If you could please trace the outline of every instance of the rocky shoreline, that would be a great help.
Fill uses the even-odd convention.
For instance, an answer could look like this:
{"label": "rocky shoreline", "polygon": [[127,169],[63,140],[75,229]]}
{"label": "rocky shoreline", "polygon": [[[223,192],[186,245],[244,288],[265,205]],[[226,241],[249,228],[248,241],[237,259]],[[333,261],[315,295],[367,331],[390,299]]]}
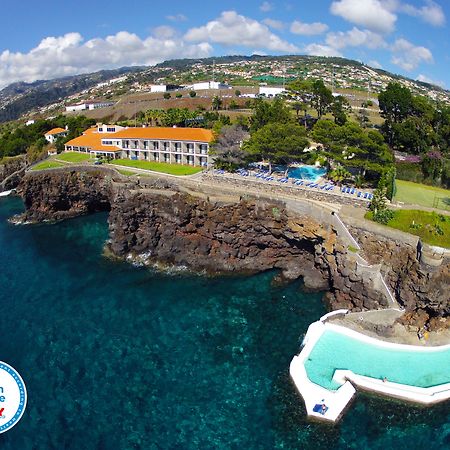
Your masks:
{"label": "rocky shoreline", "polygon": [[[319,221],[308,215],[291,212],[283,202],[249,198],[234,202],[218,202],[194,193],[187,194],[173,181],[157,178],[143,186],[122,177],[113,170],[93,168],[76,169],[72,168],[26,174],[18,188],[27,209],[20,219],[26,222],[37,222],[59,220],[98,211],[109,211],[110,239],[107,250],[116,257],[149,265],[180,266],[214,275],[231,273],[250,274],[275,269],[280,271],[279,281],[303,278],[306,289],[327,291],[326,300],[331,310],[344,308],[354,311],[361,311],[386,308],[389,302],[371,281],[357,270],[357,257],[340,238],[338,232],[329,222]],[[430,270],[421,266],[415,258],[415,248],[355,229],[365,255],[376,261],[384,260],[387,269],[387,280],[400,306],[406,308],[407,324],[415,326],[424,322],[435,330],[447,326],[450,310],[447,290],[450,265],[448,261],[440,267]]]}

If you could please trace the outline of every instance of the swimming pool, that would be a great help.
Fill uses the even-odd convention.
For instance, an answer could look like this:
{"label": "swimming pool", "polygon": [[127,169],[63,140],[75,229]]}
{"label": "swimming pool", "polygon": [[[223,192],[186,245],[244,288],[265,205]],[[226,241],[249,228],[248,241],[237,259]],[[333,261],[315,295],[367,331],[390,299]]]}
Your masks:
{"label": "swimming pool", "polygon": [[315,344],[305,361],[305,367],[308,378],[313,382],[329,390],[337,390],[341,385],[332,380],[335,370],[349,370],[356,374],[365,376],[380,380],[385,378],[390,382],[426,388],[443,384],[450,382],[450,348],[441,349],[423,348],[416,349],[411,346],[392,346],[377,345],[375,340],[360,340],[330,329],[326,329]]}
{"label": "swimming pool", "polygon": [[315,181],[326,174],[327,170],[324,168],[306,165],[298,167],[290,167],[288,171],[289,177],[296,179],[301,179],[311,181]]}

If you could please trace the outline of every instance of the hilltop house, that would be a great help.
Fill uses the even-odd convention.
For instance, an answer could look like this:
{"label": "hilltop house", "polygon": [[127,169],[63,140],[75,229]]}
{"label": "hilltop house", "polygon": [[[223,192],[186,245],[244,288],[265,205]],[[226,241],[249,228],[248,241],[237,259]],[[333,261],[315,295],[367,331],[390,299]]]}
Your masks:
{"label": "hilltop house", "polygon": [[210,130],[199,128],[133,127],[123,127],[116,125],[106,125],[100,124],[85,131],[83,135],[69,141],[65,145],[65,150],[89,153],[93,156],[116,159],[125,158],[139,160],[154,161],[207,167],[210,157],[208,153],[210,144],[213,140],[213,134]]}
{"label": "hilltop house", "polygon": [[44,134],[45,138],[49,143],[53,144],[58,138],[67,136],[67,129],[57,127],[50,130],[46,133]]}
{"label": "hilltop house", "polygon": [[95,102],[92,101],[88,102],[71,105],[66,106],[66,112],[72,112],[88,110],[93,110],[112,106],[116,103],[114,102],[105,101],[101,101]]}

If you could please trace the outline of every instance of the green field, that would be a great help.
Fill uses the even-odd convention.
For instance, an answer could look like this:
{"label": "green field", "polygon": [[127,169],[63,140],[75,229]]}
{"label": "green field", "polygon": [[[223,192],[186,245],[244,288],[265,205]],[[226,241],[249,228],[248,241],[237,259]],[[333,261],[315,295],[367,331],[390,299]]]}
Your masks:
{"label": "green field", "polygon": [[54,168],[63,167],[65,166],[65,164],[54,161],[44,161],[39,163],[32,168],[32,170],[41,170]]}
{"label": "green field", "polygon": [[435,187],[402,180],[396,180],[396,186],[397,190],[394,199],[397,202],[402,202],[408,204],[413,204],[428,207],[432,207],[450,211],[450,190]]}
{"label": "green field", "polygon": [[192,175],[201,171],[203,168],[183,165],[155,162],[137,160],[121,159],[111,161],[111,164],[137,168],[141,169],[182,176],[188,175]]}
{"label": "green field", "polygon": [[92,159],[90,155],[91,154],[76,152],[64,152],[66,153],[57,154],[56,159],[67,162],[74,163],[84,162],[89,160]]}
{"label": "green field", "polygon": [[132,171],[120,169],[117,169],[118,172],[123,175],[128,176],[132,176],[137,174],[137,173]]}
{"label": "green field", "polygon": [[[422,241],[432,245],[443,247],[450,248],[450,217],[445,215],[419,210],[398,210],[394,212],[394,218],[388,222],[387,226],[401,230],[420,237]],[[372,220],[372,212],[368,212],[365,217]]]}

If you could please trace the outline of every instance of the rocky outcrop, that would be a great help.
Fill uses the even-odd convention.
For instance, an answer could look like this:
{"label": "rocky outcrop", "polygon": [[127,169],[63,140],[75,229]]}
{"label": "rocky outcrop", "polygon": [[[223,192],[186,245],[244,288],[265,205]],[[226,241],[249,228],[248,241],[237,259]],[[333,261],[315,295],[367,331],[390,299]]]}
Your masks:
{"label": "rocky outcrop", "polygon": [[[28,221],[58,220],[100,210],[110,210],[109,221],[110,234],[109,251],[116,256],[146,264],[184,266],[191,270],[212,274],[235,273],[253,273],[274,269],[280,269],[281,279],[288,280],[303,277],[306,289],[327,291],[326,297],[331,309],[345,308],[356,311],[388,307],[387,299],[358,266],[358,256],[339,240],[331,220],[319,222],[308,216],[287,211],[284,204],[272,201],[252,200],[229,203],[214,203],[197,196],[179,192],[175,184],[159,178],[143,186],[133,182],[125,182],[115,171],[93,169],[71,170],[65,169],[29,174],[21,181],[20,190],[27,209],[21,219]],[[445,292],[448,281],[448,264],[429,272],[415,260],[415,249],[354,228],[353,233],[363,248],[366,260],[373,264],[383,263],[383,273],[401,305],[414,314],[425,312],[429,319],[449,316],[448,297]]]}
{"label": "rocky outcrop", "polygon": [[98,170],[79,171],[75,170],[63,170],[40,172],[38,175],[31,173],[24,178],[18,188],[24,202],[26,210],[18,219],[23,222],[30,222],[55,221],[69,218],[92,212],[105,211],[110,210],[110,202],[113,195],[113,189],[112,176],[108,176],[107,172]]}
{"label": "rocky outcrop", "polygon": [[450,260],[444,258],[439,266],[432,266],[419,262],[416,248],[409,244],[391,240],[357,228],[353,228],[352,233],[361,245],[366,259],[372,264],[381,264],[387,282],[401,307],[413,314],[405,315],[402,320],[406,323],[420,327],[431,321],[435,327],[444,327],[444,322],[435,319],[446,317],[450,317],[450,296],[448,290],[450,275]]}
{"label": "rocky outcrop", "polygon": [[16,187],[19,183],[28,164],[27,162],[26,155],[15,156],[17,157],[5,158],[0,164],[0,191],[12,189]]}

